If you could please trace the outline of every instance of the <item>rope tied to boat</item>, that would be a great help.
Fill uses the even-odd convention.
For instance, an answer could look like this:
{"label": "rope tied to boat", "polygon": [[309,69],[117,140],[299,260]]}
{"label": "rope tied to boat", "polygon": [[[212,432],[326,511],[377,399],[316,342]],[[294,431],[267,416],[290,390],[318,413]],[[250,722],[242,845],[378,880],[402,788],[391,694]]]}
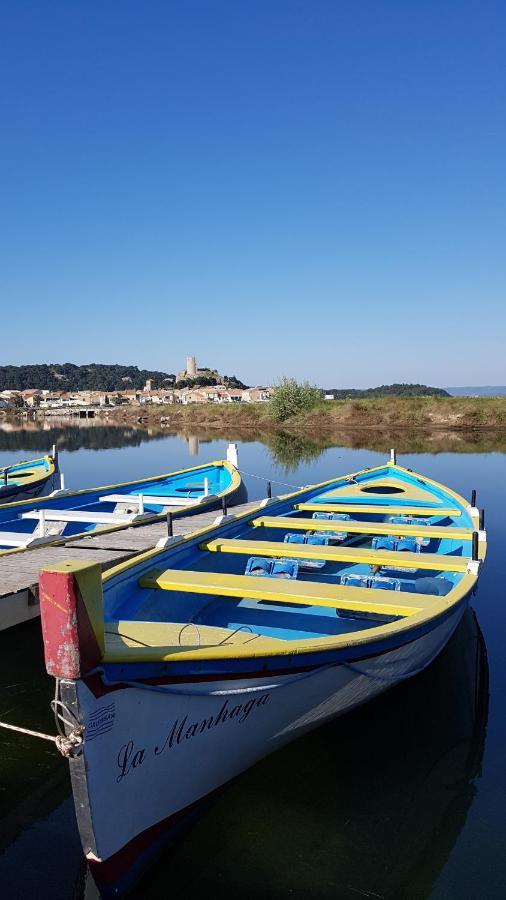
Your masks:
{"label": "rope tied to boat", "polygon": [[241,475],[244,475],[248,477],[254,478],[275,484],[292,488],[296,490],[301,490],[306,486],[302,485],[295,485],[291,483],[288,483],[277,480],[269,476],[269,477],[247,472],[241,468],[236,471],[239,471]]}
{"label": "rope tied to boat", "polygon": [[[80,754],[82,750],[84,726],[80,723],[72,711],[64,704],[59,695],[60,689],[59,679],[56,679],[55,697],[50,704],[53,713],[58,734],[52,735],[4,722],[0,720],[0,728],[16,732],[41,739],[53,742],[63,757],[72,758]],[[67,725],[69,730],[65,731],[60,723]]]}

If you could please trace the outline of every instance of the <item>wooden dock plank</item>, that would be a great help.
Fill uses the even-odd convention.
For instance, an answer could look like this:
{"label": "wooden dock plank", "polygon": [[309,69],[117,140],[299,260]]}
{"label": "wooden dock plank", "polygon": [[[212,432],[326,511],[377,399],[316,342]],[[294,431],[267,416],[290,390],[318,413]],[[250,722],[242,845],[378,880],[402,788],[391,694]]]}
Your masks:
{"label": "wooden dock plank", "polygon": [[[139,553],[154,547],[159,540],[167,535],[167,524],[161,521],[152,524],[140,525],[119,531],[87,536],[80,539],[71,539],[63,544],[43,546],[22,552],[0,557],[0,631],[38,615],[38,581],[40,570],[49,565],[68,559],[88,559],[99,563],[104,570]],[[184,536],[212,525],[220,513],[220,509],[186,516],[178,517],[173,520],[173,534]],[[230,514],[240,514],[257,507],[259,500],[231,507]]]}

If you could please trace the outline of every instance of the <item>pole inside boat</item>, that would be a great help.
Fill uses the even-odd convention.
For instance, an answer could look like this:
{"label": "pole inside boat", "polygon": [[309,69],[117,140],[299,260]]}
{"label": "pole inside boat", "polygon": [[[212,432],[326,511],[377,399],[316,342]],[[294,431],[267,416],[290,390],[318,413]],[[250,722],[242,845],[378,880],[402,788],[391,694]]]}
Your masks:
{"label": "pole inside boat", "polygon": [[477,494],[475,489],[473,489],[471,495],[471,505],[473,508],[476,507],[476,498]]}
{"label": "pole inside boat", "polygon": [[396,463],[396,451],[393,447],[390,452],[390,462],[395,465]]}
{"label": "pole inside boat", "polygon": [[474,530],[472,537],[472,560],[477,562],[478,558],[478,533]]}
{"label": "pole inside boat", "polygon": [[173,520],[172,513],[170,510],[167,514],[167,529],[168,537],[172,537],[173,535]]}
{"label": "pole inside boat", "polygon": [[222,512],[225,517],[227,514],[227,500],[226,496],[223,496],[222,501]]}

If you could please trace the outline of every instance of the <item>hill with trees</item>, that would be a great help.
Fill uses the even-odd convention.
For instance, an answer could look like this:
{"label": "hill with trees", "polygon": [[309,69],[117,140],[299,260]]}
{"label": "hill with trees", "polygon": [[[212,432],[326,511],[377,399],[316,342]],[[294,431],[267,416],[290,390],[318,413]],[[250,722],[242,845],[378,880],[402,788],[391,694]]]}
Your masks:
{"label": "hill with trees", "polygon": [[162,388],[174,384],[175,376],[167,373],[158,371],[142,370],[135,366],[97,364],[79,365],[66,363],[62,364],[41,364],[17,366],[0,366],[0,390],[19,390],[82,391],[86,390],[113,391],[143,388],[147,379],[151,379],[153,388],[157,387]]}
{"label": "hill with trees", "polygon": [[205,369],[199,369],[197,375],[184,378],[176,381],[175,387],[179,389],[187,387],[191,388],[196,387],[205,387],[223,384],[228,388],[246,389],[248,386],[242,382],[234,375],[221,375],[217,370]]}
{"label": "hill with trees", "polygon": [[365,389],[329,389],[324,392],[327,394],[333,394],[335,400],[362,399],[381,397],[449,397],[450,395],[445,389],[419,384],[396,383],[389,385],[382,385],[377,387]]}
{"label": "hill with trees", "polygon": [[[0,390],[16,390],[83,391],[114,391],[143,388],[147,379],[151,380],[153,389],[162,389],[176,385],[176,375],[164,372],[140,369],[136,366],[97,364],[79,365],[66,363],[62,364],[42,364],[15,366],[0,366]],[[247,387],[235,376],[220,375],[216,370],[206,370],[194,378],[177,382],[177,387],[207,386],[222,383],[231,388],[243,388]]]}

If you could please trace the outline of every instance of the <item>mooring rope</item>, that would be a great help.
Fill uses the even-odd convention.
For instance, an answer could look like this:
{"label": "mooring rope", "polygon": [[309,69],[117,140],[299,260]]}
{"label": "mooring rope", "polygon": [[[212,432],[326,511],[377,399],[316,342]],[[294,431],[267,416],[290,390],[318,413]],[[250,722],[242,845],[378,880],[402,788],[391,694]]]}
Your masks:
{"label": "mooring rope", "polygon": [[[82,736],[84,728],[69,708],[59,699],[59,679],[56,679],[55,698],[50,704],[53,711],[58,734],[54,735],[44,733],[5,722],[0,721],[0,728],[16,732],[55,743],[56,747],[63,756],[67,758],[73,757],[80,753],[83,740]],[[66,724],[70,730],[66,733],[59,722]],[[62,713],[66,714],[67,718]]]}
{"label": "mooring rope", "polygon": [[273,484],[278,484],[282,486],[286,486],[292,488],[296,490],[301,490],[306,486],[296,485],[280,481],[275,479],[271,477],[263,476],[252,473],[247,472],[242,469],[238,469],[239,473],[243,475],[265,481],[266,482],[270,482]]}

